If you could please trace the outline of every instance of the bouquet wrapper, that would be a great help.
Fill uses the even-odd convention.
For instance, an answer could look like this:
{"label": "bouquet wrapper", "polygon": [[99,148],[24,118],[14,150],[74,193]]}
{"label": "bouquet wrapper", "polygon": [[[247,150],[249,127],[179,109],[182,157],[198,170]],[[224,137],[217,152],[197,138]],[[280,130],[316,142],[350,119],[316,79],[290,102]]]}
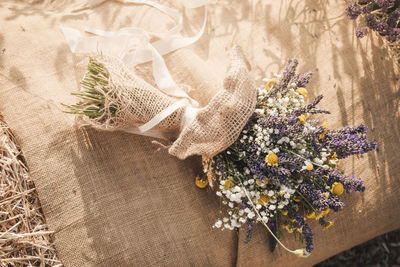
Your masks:
{"label": "bouquet wrapper", "polygon": [[[96,56],[96,60],[103,65],[108,72],[108,84],[105,103],[107,111],[104,117],[94,119],[82,118],[80,124],[90,124],[98,128],[109,130],[120,130],[132,133],[168,139],[172,142],[168,150],[171,155],[184,159],[192,155],[199,155],[211,157],[229,147],[238,137],[242,129],[255,109],[257,94],[255,84],[250,75],[246,60],[242,50],[239,46],[234,46],[230,51],[230,63],[226,76],[219,86],[217,82],[205,84],[207,88],[204,92],[201,88],[193,89],[190,85],[182,84],[178,86],[185,88],[188,93],[197,96],[194,102],[203,104],[202,108],[194,105],[186,99],[180,99],[167,95],[150,83],[128,68],[124,63],[116,58],[103,56]],[[150,130],[142,131],[140,127],[154,118],[177,103],[179,107]],[[189,54],[177,51],[171,56],[173,61],[184,61],[194,66],[198,69],[207,69],[201,66],[202,62]],[[211,74],[204,70],[201,74],[195,72],[192,76],[199,80],[210,80]],[[111,115],[110,109],[114,107],[115,114]]]}

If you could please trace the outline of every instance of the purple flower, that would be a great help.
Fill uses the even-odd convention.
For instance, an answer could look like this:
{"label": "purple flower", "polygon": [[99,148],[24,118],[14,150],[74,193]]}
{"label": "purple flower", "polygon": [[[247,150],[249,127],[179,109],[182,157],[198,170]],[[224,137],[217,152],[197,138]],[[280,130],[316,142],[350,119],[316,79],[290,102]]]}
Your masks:
{"label": "purple flower", "polygon": [[322,191],[316,188],[314,184],[309,184],[311,183],[304,182],[299,188],[299,190],[303,196],[307,199],[308,202],[312,204],[315,209],[321,210],[325,210],[329,205],[327,200],[325,196],[322,192]]}
{"label": "purple flower", "polygon": [[254,223],[254,220],[249,220],[248,223],[248,225],[246,237],[244,243],[248,244],[246,243],[250,242],[252,236],[252,232]]}
{"label": "purple flower", "polygon": [[296,74],[296,69],[298,65],[298,61],[295,59],[290,59],[283,73],[283,75],[278,85],[277,91],[279,91],[286,92],[288,86],[292,81]]}
{"label": "purple flower", "polygon": [[307,223],[305,223],[303,216],[301,216],[291,205],[288,209],[289,213],[288,213],[291,218],[295,218],[296,222],[298,223],[302,230],[302,234],[305,242],[306,244],[306,250],[309,254],[310,253],[313,251],[313,234],[310,228]]}
{"label": "purple flower", "polygon": [[355,3],[349,3],[351,4],[347,4],[346,9],[346,13],[350,18],[350,19],[354,20],[358,18],[358,17],[361,13],[361,9],[359,5]]}
{"label": "purple flower", "polygon": [[321,142],[323,147],[327,147],[333,151],[335,151],[339,159],[349,157],[347,156],[358,154],[363,154],[378,148],[378,144],[374,141],[369,142],[366,138],[366,127],[363,125],[357,127],[351,126],[347,126],[342,128],[338,130],[328,130],[326,136]]}
{"label": "purple flower", "polygon": [[356,3],[348,4],[346,7],[346,13],[349,18],[355,20],[356,18],[360,22],[356,30],[356,37],[361,38],[367,34],[366,27],[371,29],[387,39],[390,42],[394,42],[400,39],[399,28],[399,24],[400,0],[361,0]]}
{"label": "purple flower", "polygon": [[365,27],[359,26],[358,28],[357,26],[356,32],[356,36],[357,38],[361,38],[365,36],[367,33],[367,28]]}

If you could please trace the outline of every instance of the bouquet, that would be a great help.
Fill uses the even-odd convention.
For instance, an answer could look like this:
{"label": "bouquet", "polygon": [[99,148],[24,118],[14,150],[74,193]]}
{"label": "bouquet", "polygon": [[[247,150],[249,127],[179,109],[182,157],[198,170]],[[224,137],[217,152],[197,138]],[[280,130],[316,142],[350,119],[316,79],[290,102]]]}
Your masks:
{"label": "bouquet", "polygon": [[[328,129],[325,122],[320,123],[313,115],[330,112],[316,107],[323,97],[319,96],[307,105],[308,92],[306,88],[312,73],[296,74],[297,60],[290,60],[282,76],[265,80],[266,85],[257,89],[249,74],[241,48],[235,47],[231,52],[231,63],[223,88],[212,98],[207,106],[198,109],[189,105],[177,108],[153,129],[173,142],[169,147],[169,153],[182,159],[195,154],[204,156],[204,172],[196,178],[196,185],[202,188],[216,183],[216,193],[227,207],[226,216],[217,220],[213,227],[232,230],[247,225],[248,230],[246,242],[250,241],[253,225],[260,222],[268,229],[277,242],[289,251],[304,258],[313,251],[313,234],[305,219],[317,219],[325,230],[334,224],[328,220],[330,210],[337,213],[344,205],[340,198],[344,191],[364,191],[363,181],[354,176],[348,176],[338,168],[339,160],[354,155],[361,155],[379,147],[375,141],[369,142],[366,138],[366,127],[362,125],[355,127],[349,126],[336,130]],[[86,73],[81,83],[82,90],[73,94],[81,99],[77,104],[67,106],[69,113],[77,114],[88,124],[102,129],[130,131],[139,125],[150,120],[178,100],[161,92],[124,67],[124,63],[102,56],[90,59]],[[305,241],[305,249],[289,250],[278,240],[283,230],[292,233]]]}
{"label": "bouquet", "polygon": [[[375,141],[369,142],[366,138],[366,127],[362,125],[356,127],[349,126],[336,130],[328,129],[326,122],[321,122],[313,115],[330,112],[316,107],[323,96],[317,96],[308,106],[305,102],[309,95],[306,87],[312,73],[296,74],[297,60],[290,60],[282,76],[265,80],[265,86],[259,87],[256,109],[243,129],[238,139],[226,150],[209,159],[204,160],[204,173],[196,178],[196,185],[203,188],[209,183],[216,183],[216,193],[226,207],[226,216],[217,220],[213,227],[232,230],[247,225],[247,236],[245,242],[249,242],[252,234],[252,228],[255,223],[261,223],[268,229],[274,238],[272,251],[278,241],[287,250],[301,256],[307,256],[313,251],[313,234],[306,220],[315,218],[325,230],[335,223],[328,219],[330,211],[337,212],[345,205],[339,197],[345,192],[364,191],[363,181],[355,176],[349,176],[339,169],[338,164],[340,160],[353,155],[361,155],[379,147]],[[305,248],[293,251],[286,248],[279,240],[282,231],[293,234],[305,243]]]}
{"label": "bouquet", "polygon": [[[168,141],[173,141],[168,150],[170,154],[182,159],[192,155],[199,155],[211,157],[224,150],[236,140],[244,126],[255,109],[257,92],[253,81],[250,77],[244,56],[240,47],[236,46],[230,50],[231,63],[223,83],[223,87],[211,98],[206,106],[198,107],[195,100],[182,91],[175,90],[183,97],[177,97],[171,94],[167,94],[151,85],[129,69],[119,58],[102,55],[94,55],[89,60],[86,73],[81,82],[81,90],[72,94],[81,99],[78,103],[71,105],[66,105],[68,113],[79,115],[78,119],[79,125],[88,125],[105,130],[116,130],[162,138]],[[180,88],[187,88],[189,85],[180,85]],[[147,130],[142,130],[144,125]]]}

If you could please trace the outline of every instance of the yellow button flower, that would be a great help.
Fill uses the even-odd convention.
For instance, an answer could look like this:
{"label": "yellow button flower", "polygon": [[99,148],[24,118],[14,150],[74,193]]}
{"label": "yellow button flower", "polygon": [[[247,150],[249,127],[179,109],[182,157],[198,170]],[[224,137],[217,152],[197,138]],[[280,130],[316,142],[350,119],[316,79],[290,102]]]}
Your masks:
{"label": "yellow button flower", "polygon": [[313,169],[313,164],[311,163],[307,165],[306,168],[309,172],[310,171]]}
{"label": "yellow button flower", "polygon": [[269,202],[270,201],[270,197],[265,195],[261,193],[260,196],[260,197],[257,204],[263,205]]}
{"label": "yellow button flower", "polygon": [[257,180],[256,182],[258,186],[267,185],[269,182],[269,178],[267,178],[264,182],[263,184],[262,180]]}
{"label": "yellow button flower", "polygon": [[328,208],[321,213],[324,213],[324,216],[328,214],[330,212],[330,208]]}
{"label": "yellow button flower", "polygon": [[227,190],[232,187],[234,186],[234,182],[233,178],[230,178],[225,180],[224,189]]}
{"label": "yellow button flower", "polygon": [[302,200],[296,197],[293,197],[293,200],[296,202],[300,202]]}
{"label": "yellow button flower", "polygon": [[337,159],[337,155],[336,152],[333,152],[332,156],[328,157],[328,160],[336,160]]}
{"label": "yellow button flower", "polygon": [[321,126],[323,127],[324,131],[324,132],[319,135],[319,139],[324,139],[327,132],[327,123],[325,122],[323,122]]}
{"label": "yellow button flower", "polygon": [[306,88],[301,87],[297,89],[296,88],[296,92],[300,94],[301,95],[306,99],[308,98],[308,92]]}
{"label": "yellow button flower", "polygon": [[299,117],[297,117],[299,121],[301,124],[305,124],[306,120],[306,114],[304,114],[300,115]]}
{"label": "yellow button flower", "polygon": [[276,154],[272,152],[271,152],[266,156],[265,161],[268,165],[269,166],[278,166],[278,158]]}
{"label": "yellow button flower", "polygon": [[343,184],[339,182],[334,182],[332,185],[330,192],[335,195],[338,195],[339,196],[343,194],[344,190]]}
{"label": "yellow button flower", "polygon": [[206,187],[207,187],[208,183],[208,181],[206,178],[205,180],[200,178],[198,175],[195,180],[195,183],[197,187],[202,189]]}
{"label": "yellow button flower", "polygon": [[267,83],[265,87],[267,89],[265,90],[269,90],[271,89],[280,82],[279,81],[277,78],[272,78],[274,79],[270,79]]}
{"label": "yellow button flower", "polygon": [[287,210],[283,210],[282,213],[282,215],[286,216],[288,213],[288,211]]}
{"label": "yellow button flower", "polygon": [[332,221],[328,221],[326,225],[324,226],[323,230],[325,230],[329,228],[334,225],[334,222]]}
{"label": "yellow button flower", "polygon": [[321,218],[325,215],[323,211],[319,213],[315,218],[315,220],[319,220]]}

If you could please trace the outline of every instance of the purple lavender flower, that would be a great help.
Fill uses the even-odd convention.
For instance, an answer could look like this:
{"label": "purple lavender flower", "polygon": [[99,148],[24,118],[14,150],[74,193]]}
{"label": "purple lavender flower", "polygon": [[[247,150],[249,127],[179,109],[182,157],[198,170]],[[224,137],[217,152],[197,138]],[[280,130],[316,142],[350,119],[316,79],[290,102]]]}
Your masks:
{"label": "purple lavender flower", "polygon": [[329,198],[327,200],[328,205],[330,209],[334,210],[336,212],[343,208],[344,204],[337,195],[330,194]]}
{"label": "purple lavender flower", "polygon": [[400,0],[363,0],[356,3],[351,3],[346,6],[346,14],[350,19],[354,20],[358,19],[360,22],[356,30],[356,36],[359,38],[365,37],[367,31],[367,27],[385,37],[390,42],[394,42],[400,39],[399,28],[399,24]]}
{"label": "purple lavender flower", "polygon": [[354,3],[350,3],[352,4],[347,4],[346,8],[346,12],[350,19],[354,20],[358,18],[358,17],[361,13],[361,9],[359,5]]}
{"label": "purple lavender flower", "polygon": [[349,157],[347,156],[358,154],[363,154],[375,149],[377,149],[378,145],[375,141],[369,142],[366,138],[366,127],[363,125],[357,126],[359,127],[347,126],[342,128],[338,130],[328,130],[326,136],[321,142],[323,147],[327,147],[332,150],[336,152],[339,159]]}
{"label": "purple lavender flower", "polygon": [[296,212],[296,211],[291,205],[288,209],[289,213],[289,217],[294,218],[299,225],[300,230],[301,229],[303,237],[305,241],[306,245],[306,250],[309,254],[310,253],[313,251],[313,234],[310,228],[307,223],[305,223],[304,217],[299,214],[301,213]]}
{"label": "purple lavender flower", "polygon": [[288,86],[295,76],[296,72],[296,69],[298,65],[298,61],[296,59],[292,59],[290,60],[289,60],[287,65],[284,70],[283,75],[278,85],[278,91],[286,92]]}
{"label": "purple lavender flower", "polygon": [[296,85],[298,87],[305,87],[309,82],[314,72],[310,71],[306,73],[301,73],[296,76],[293,81]]}
{"label": "purple lavender flower", "polygon": [[304,182],[299,188],[299,190],[303,196],[307,199],[308,203],[311,203],[315,209],[322,210],[326,209],[328,206],[327,199],[326,201],[325,195],[323,195],[321,190],[316,189],[315,185]]}
{"label": "purple lavender flower", "polygon": [[358,26],[360,27],[357,27],[356,32],[356,36],[357,38],[361,38],[365,36],[367,33],[367,28],[362,26]]}
{"label": "purple lavender flower", "polygon": [[252,232],[254,223],[254,220],[249,220],[248,225],[246,237],[244,243],[248,244],[246,243],[250,242],[252,236]]}

